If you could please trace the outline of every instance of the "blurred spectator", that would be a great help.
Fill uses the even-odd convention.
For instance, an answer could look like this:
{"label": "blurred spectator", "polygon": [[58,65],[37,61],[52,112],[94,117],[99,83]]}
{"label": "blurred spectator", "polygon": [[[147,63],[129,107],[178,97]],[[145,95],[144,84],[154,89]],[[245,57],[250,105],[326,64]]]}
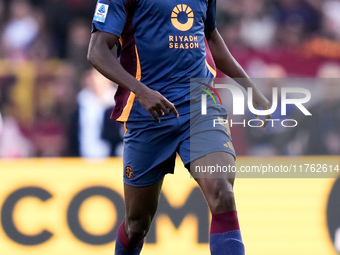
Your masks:
{"label": "blurred spectator", "polygon": [[[2,91],[3,95],[1,99],[3,100],[0,109],[3,115],[2,124],[2,129],[0,133],[0,158],[16,158],[34,156],[34,150],[33,146],[22,130],[17,118],[17,108],[15,104],[10,99],[6,94],[8,93],[8,86],[5,87],[4,82],[0,80],[0,89],[4,89]],[[6,86],[11,84],[5,84]]]}
{"label": "blurred spectator", "polygon": [[[5,10],[5,4],[4,0],[0,0],[0,31],[3,31],[6,19]],[[2,40],[0,40],[0,57],[4,56],[3,55],[2,48],[3,48],[2,44]]]}
{"label": "blurred spectator", "polygon": [[[112,109],[114,102],[114,96],[116,88],[112,83],[95,70],[91,69],[90,71],[86,72],[83,78],[84,87],[77,96],[78,108],[72,119],[69,142],[70,142],[70,156],[79,156],[89,158],[102,158],[109,157],[116,148],[111,148],[112,143],[117,146],[117,142],[111,143],[103,138],[104,118],[106,117],[105,113],[107,108]],[[116,139],[117,135],[120,141],[122,140],[120,128],[122,127],[112,123],[110,129]],[[106,133],[105,138],[111,137]]]}
{"label": "blurred spectator", "polygon": [[76,16],[75,18],[77,19],[82,18],[82,19],[90,17],[94,14],[94,10],[96,5],[96,1],[81,0],[68,0],[67,3],[68,7],[71,11],[72,14],[73,12]]}
{"label": "blurred spectator", "polygon": [[242,45],[241,31],[242,11],[242,6],[240,1],[236,0],[232,0],[228,1],[217,1],[217,23],[219,31],[221,35],[228,45]]}
{"label": "blurred spectator", "polygon": [[60,57],[65,58],[66,52],[67,30],[68,27],[71,22],[73,16],[64,0],[46,0],[42,2],[42,6],[45,12],[47,19],[47,26],[51,32],[52,40],[52,46],[55,50],[55,57]]}
{"label": "blurred spectator", "polygon": [[5,114],[3,118],[2,131],[0,134],[0,158],[19,158],[33,156],[33,147],[29,140],[24,136],[20,129],[19,124],[15,117]]}
{"label": "blurred spectator", "polygon": [[[70,25],[68,33],[67,46],[67,52],[66,56],[68,61],[76,68],[76,72],[75,77],[80,77],[82,73],[90,68],[90,64],[88,62],[86,58],[87,55],[88,45],[90,38],[89,28],[91,24],[82,19],[77,19]],[[80,82],[74,81],[74,86],[78,86]],[[79,86],[78,90],[82,89]]]}
{"label": "blurred spectator", "polygon": [[8,105],[11,103],[11,99],[10,94],[11,94],[11,90],[16,81],[16,79],[14,76],[8,75],[2,75],[4,76],[0,76],[0,110],[2,110]]}
{"label": "blurred spectator", "polygon": [[[278,92],[277,95],[277,106],[276,110],[272,115],[272,120],[275,120],[275,122],[269,122],[266,128],[265,132],[260,132],[259,128],[247,127],[246,133],[249,143],[249,147],[248,154],[253,155],[267,155],[265,156],[283,155],[287,154],[286,149],[286,144],[284,133],[288,132],[287,128],[283,127],[280,123],[283,119],[289,119],[294,109],[292,105],[287,105],[287,116],[281,116],[281,89],[284,85],[287,74],[283,67],[275,64],[267,65],[264,72],[265,79],[259,79],[255,80],[261,87],[263,91],[265,96],[273,103],[273,89],[276,88]],[[254,117],[250,112],[248,118],[249,119],[254,119]]]}
{"label": "blurred spectator", "polygon": [[17,117],[18,109],[15,103],[11,100],[10,95],[11,89],[16,79],[12,76],[7,76],[5,77],[0,77],[0,112],[2,113],[0,133],[0,158],[5,158],[26,157],[34,155],[33,152],[33,147],[28,138],[24,134]]}
{"label": "blurred spectator", "polygon": [[265,0],[241,0],[243,17],[241,24],[241,35],[242,39],[246,45],[255,48],[263,48],[272,45],[275,33],[276,28],[273,17],[270,14],[269,10],[265,7],[267,3]]}
{"label": "blurred spectator", "polygon": [[29,48],[28,55],[28,59],[38,64],[57,56],[56,49],[54,46],[53,37],[49,27],[48,28],[47,22],[48,18],[46,17],[46,13],[42,10],[41,9],[37,9],[35,13],[35,15],[36,19],[39,24],[39,32],[34,41],[30,46]]}
{"label": "blurred spectator", "polygon": [[36,116],[39,117],[45,111],[53,112],[54,118],[59,119],[63,122],[67,121],[69,119],[70,111],[74,110],[76,106],[75,98],[78,91],[74,87],[72,83],[76,74],[75,67],[72,65],[62,61],[52,60],[51,61],[45,62],[43,67],[41,66],[35,81],[34,102]]}
{"label": "blurred spectator", "polygon": [[53,39],[53,46],[56,50],[56,57],[66,58],[67,54],[67,45],[69,38],[67,37],[71,34],[68,33],[70,26],[73,26],[74,22],[79,22],[76,20],[83,20],[85,19],[88,23],[88,34],[91,29],[92,16],[94,12],[96,1],[76,0],[45,0],[40,2],[46,14],[47,20],[47,25],[52,33]]}
{"label": "blurred spectator", "polygon": [[278,26],[277,35],[277,39],[279,43],[293,46],[300,45],[307,36],[315,34],[319,31],[321,27],[322,15],[321,11],[317,9],[307,1],[299,0],[280,0],[275,3],[276,10],[275,17]]}
{"label": "blurred spectator", "polygon": [[31,130],[31,136],[36,148],[36,156],[51,157],[58,157],[66,155],[67,142],[66,139],[66,129],[65,127],[70,117],[70,113],[75,108],[75,104],[73,100],[75,93],[72,88],[71,84],[73,67],[60,62],[52,61],[45,64],[45,68],[41,70],[39,76],[36,81],[34,92],[34,107],[35,117]]}
{"label": "blurred spectator", "polygon": [[312,5],[309,1],[299,0],[280,0],[276,2],[276,14],[275,14],[278,25],[283,26],[289,24],[293,24],[302,26],[303,31],[308,32],[316,32],[320,29],[321,21],[321,14],[320,10],[317,10],[314,5]]}
{"label": "blurred spectator", "polygon": [[110,154],[110,156],[115,157],[122,157],[123,155],[123,138],[125,130],[124,131],[123,124],[119,123],[114,120],[110,119],[110,118],[112,111],[112,107],[110,107],[106,109],[104,116],[104,121],[103,125],[102,134],[101,136],[103,140],[106,140],[110,145],[111,149]]}
{"label": "blurred spectator", "polygon": [[10,75],[15,77],[15,80],[10,89],[8,93],[11,101],[16,105],[17,113],[16,118],[17,116],[18,120],[23,127],[28,128],[32,123],[34,119],[34,110],[33,103],[34,87],[35,71],[34,67],[32,63],[28,61],[6,61],[2,63],[0,62],[0,68],[4,66],[3,70],[5,75]]}
{"label": "blurred spectator", "polygon": [[339,40],[340,38],[340,14],[339,16],[340,10],[340,1],[336,0],[331,0],[329,1],[324,1],[324,3],[322,7],[323,13],[324,11],[323,26],[323,34],[332,39]]}
{"label": "blurred spectator", "polygon": [[300,117],[298,129],[294,129],[295,135],[295,139],[299,139],[301,154],[308,155],[340,155],[340,92],[339,88],[340,76],[340,66],[336,63],[326,63],[320,67],[318,74],[317,94],[321,95],[321,100],[309,109],[312,114],[312,117]]}
{"label": "blurred spectator", "polygon": [[2,36],[2,40],[5,48],[8,55],[15,58],[26,58],[27,49],[33,42],[39,32],[39,24],[34,15],[34,11],[31,5],[28,0],[14,0],[10,2],[10,14],[8,23],[5,25],[4,30]]}

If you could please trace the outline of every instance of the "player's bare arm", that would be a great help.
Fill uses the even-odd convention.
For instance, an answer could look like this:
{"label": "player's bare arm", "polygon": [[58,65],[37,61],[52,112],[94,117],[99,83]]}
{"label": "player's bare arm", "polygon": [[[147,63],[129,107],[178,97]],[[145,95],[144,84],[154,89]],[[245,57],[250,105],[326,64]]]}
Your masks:
{"label": "player's bare arm", "polygon": [[125,89],[132,91],[143,107],[153,116],[156,121],[160,122],[159,116],[166,116],[172,111],[177,118],[178,116],[178,112],[174,105],[158,92],[150,89],[145,85],[129,74],[120,64],[116,57],[112,54],[111,50],[117,42],[119,38],[113,34],[97,31],[92,33],[88,52],[88,61],[102,74],[109,79]]}
{"label": "player's bare arm", "polygon": [[[265,110],[270,109],[270,103],[265,96],[261,93],[257,87],[251,80],[247,74],[231,54],[224,41],[217,29],[206,33],[206,37],[214,60],[217,68],[222,72],[230,77],[234,79],[239,78],[244,78],[236,81],[245,88],[253,87],[253,104],[255,108],[261,107]],[[264,122],[263,129],[269,123],[265,120],[271,119],[271,115],[266,115],[264,118]],[[257,118],[260,116],[256,116]]]}

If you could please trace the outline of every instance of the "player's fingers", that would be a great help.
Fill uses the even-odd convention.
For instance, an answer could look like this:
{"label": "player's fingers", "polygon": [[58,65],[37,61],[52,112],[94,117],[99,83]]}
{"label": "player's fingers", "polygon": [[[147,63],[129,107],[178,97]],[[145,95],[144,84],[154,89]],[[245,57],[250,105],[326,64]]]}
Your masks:
{"label": "player's fingers", "polygon": [[267,126],[269,122],[268,120],[271,119],[272,116],[270,115],[266,115],[264,118],[263,123],[264,121],[264,126],[263,124],[262,129],[265,129],[266,125]]}
{"label": "player's fingers", "polygon": [[162,115],[165,116],[167,116],[170,112],[168,108],[166,106],[162,105],[161,104],[161,109],[163,113]]}
{"label": "player's fingers", "polygon": [[159,116],[156,111],[152,110],[150,111],[149,111],[155,120],[155,121],[160,122],[161,122],[158,116]]}
{"label": "player's fingers", "polygon": [[162,109],[161,111],[161,107],[162,106],[158,105],[154,107],[154,111],[156,112],[158,116],[162,116],[163,114]]}
{"label": "player's fingers", "polygon": [[259,116],[256,118],[258,121],[257,126],[263,128],[264,124],[264,121],[262,120],[261,119]]}
{"label": "player's fingers", "polygon": [[167,102],[169,103],[165,105],[171,110],[169,111],[173,112],[176,117],[179,117],[179,114],[176,108],[173,103]]}
{"label": "player's fingers", "polygon": [[177,110],[173,104],[173,107],[169,109],[171,109],[171,110],[178,119],[179,115],[179,114]]}

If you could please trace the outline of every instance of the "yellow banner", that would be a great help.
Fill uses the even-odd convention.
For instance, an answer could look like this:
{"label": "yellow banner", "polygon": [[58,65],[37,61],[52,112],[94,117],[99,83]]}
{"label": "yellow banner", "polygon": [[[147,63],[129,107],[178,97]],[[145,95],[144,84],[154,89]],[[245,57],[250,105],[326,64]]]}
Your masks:
{"label": "yellow banner", "polygon": [[[102,161],[75,159],[30,159],[26,160],[0,160],[0,255],[54,255],[67,254],[98,255],[113,254],[115,233],[124,216],[122,181],[123,172],[121,159],[111,159]],[[240,223],[247,254],[264,255],[336,254],[327,226],[327,207],[329,195],[335,181],[335,178],[238,178],[235,183],[235,193]],[[199,190],[181,162],[177,162],[175,175],[168,175],[165,180],[157,215],[149,233],[142,254],[156,255],[179,254],[209,254],[209,230],[210,216]],[[281,162],[288,165],[290,158],[265,159],[266,164],[277,165]],[[252,159],[239,157],[236,163],[240,166],[249,165]],[[326,157],[321,160],[334,165],[339,162],[339,158]],[[312,158],[294,158],[299,164],[309,164]]]}

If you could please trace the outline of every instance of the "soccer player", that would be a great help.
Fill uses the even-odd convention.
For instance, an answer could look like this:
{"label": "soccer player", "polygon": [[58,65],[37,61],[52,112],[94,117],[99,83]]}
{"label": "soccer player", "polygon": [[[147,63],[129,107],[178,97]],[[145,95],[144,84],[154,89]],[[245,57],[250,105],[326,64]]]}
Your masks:
{"label": "soccer player", "polygon": [[[194,166],[210,165],[235,166],[235,155],[228,130],[225,126],[221,125],[215,129],[208,128],[212,120],[219,117],[226,118],[227,114],[225,109],[208,99],[208,115],[201,119],[200,96],[196,92],[200,82],[189,83],[192,78],[203,78],[205,85],[215,77],[214,62],[219,70],[233,78],[242,78],[241,85],[246,88],[251,87],[253,91],[253,106],[269,110],[269,102],[249,79],[247,75],[230,53],[216,28],[216,0],[99,0],[95,12],[88,55],[88,59],[93,66],[106,77],[119,85],[115,98],[116,104],[111,117],[125,124],[124,151],[123,161],[124,167],[125,219],[119,228],[116,240],[115,254],[140,254],[144,240],[156,211],[163,179],[166,173],[173,173],[176,154],[178,153],[186,167],[193,172]],[[227,254],[234,255],[245,254],[239,227],[233,192],[234,174],[230,173],[223,178],[202,178],[194,176],[204,195],[212,215],[210,235],[210,250],[213,255]],[[121,46],[119,62],[110,50],[119,42]],[[271,116],[264,116],[265,123]],[[206,130],[206,135],[202,135],[202,130]],[[212,141],[211,136],[217,138]]]}

